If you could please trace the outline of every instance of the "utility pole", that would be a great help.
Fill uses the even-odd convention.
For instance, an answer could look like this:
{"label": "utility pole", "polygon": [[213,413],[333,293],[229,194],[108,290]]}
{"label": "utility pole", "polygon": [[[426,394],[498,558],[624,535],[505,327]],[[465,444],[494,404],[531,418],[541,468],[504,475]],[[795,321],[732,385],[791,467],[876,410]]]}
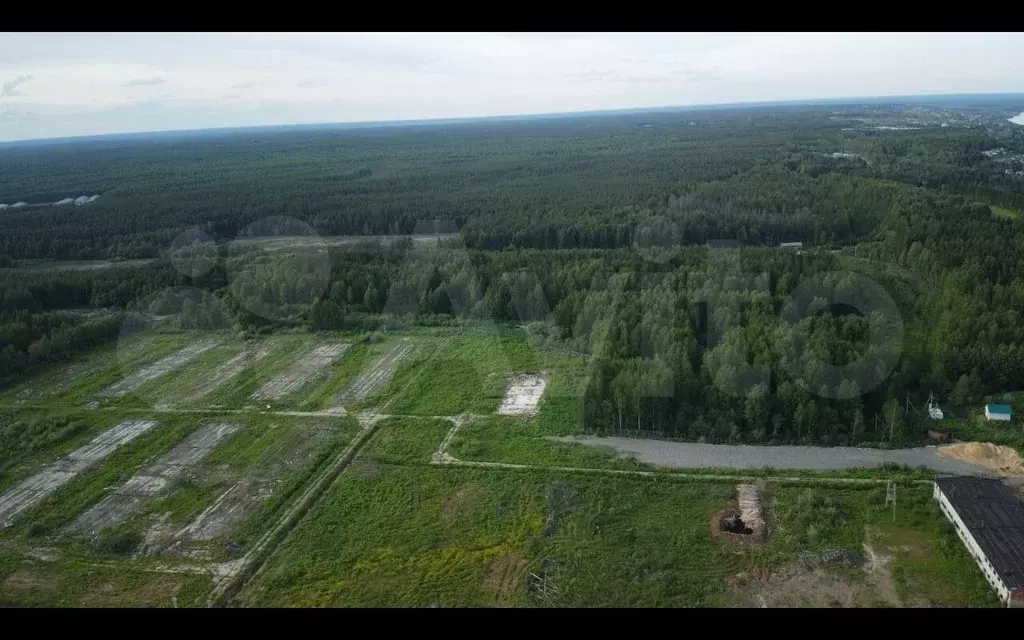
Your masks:
{"label": "utility pole", "polygon": [[887,480],[886,491],[886,505],[887,507],[891,502],[893,510],[893,522],[895,522],[896,516],[896,486],[895,481],[891,480]]}
{"label": "utility pole", "polygon": [[893,434],[895,422],[896,410],[895,404],[894,403],[890,424],[890,444],[893,440]]}

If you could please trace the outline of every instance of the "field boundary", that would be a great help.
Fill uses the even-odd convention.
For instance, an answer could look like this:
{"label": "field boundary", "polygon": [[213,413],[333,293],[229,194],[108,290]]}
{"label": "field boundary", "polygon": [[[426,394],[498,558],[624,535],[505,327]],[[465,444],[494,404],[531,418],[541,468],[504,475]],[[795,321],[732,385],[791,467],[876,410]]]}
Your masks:
{"label": "field boundary", "polygon": [[226,571],[216,572],[214,588],[208,599],[208,606],[212,607],[224,604],[246,584],[251,578],[255,576],[291,530],[333,483],[363,445],[376,430],[383,417],[375,414],[370,416],[363,427],[346,447],[318,476],[307,488],[293,506],[289,508],[276,525],[269,530],[240,560],[227,563]]}
{"label": "field boundary", "polygon": [[[361,448],[375,433],[379,424],[392,416],[381,413],[364,413],[357,416],[363,426],[345,449],[313,481],[296,502],[268,532],[241,559],[220,565],[224,568],[215,572],[214,587],[207,601],[208,608],[226,604],[253,578],[260,574],[269,559],[294,527],[317,501],[337,480],[341,473],[358,453]],[[431,358],[450,342],[450,336],[433,351]],[[420,376],[422,372],[411,380],[407,385]],[[390,399],[382,409],[390,405]]]}
{"label": "field boundary", "polygon": [[[766,476],[731,474],[702,474],[650,471],[538,465],[479,461],[465,461],[454,458],[445,451],[441,457],[442,452],[435,453],[429,464],[435,466],[442,466],[507,469],[511,470],[561,472],[615,476],[627,476],[696,481],[714,481],[737,482],[761,480],[767,482],[808,484],[815,485],[883,485],[894,480],[883,478],[830,478],[799,476]],[[933,484],[933,480],[919,479],[895,479],[899,484]]]}

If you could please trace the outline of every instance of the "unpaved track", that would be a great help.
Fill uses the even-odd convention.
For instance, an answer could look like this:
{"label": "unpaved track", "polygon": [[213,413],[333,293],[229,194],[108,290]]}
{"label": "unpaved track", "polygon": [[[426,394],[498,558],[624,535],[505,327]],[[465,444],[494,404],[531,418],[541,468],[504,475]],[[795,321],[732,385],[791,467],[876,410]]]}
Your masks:
{"label": "unpaved track", "polygon": [[764,468],[803,470],[835,470],[861,468],[875,468],[886,463],[906,464],[914,468],[924,466],[937,472],[959,475],[991,475],[988,471],[974,465],[940,456],[936,447],[891,450],[842,447],[724,445],[611,437],[576,437],[571,436],[550,439],[593,446],[609,447],[620,453],[632,455],[638,460],[656,467],[675,468],[759,469]]}
{"label": "unpaved track", "polygon": [[6,528],[25,510],[38,503],[61,487],[72,481],[76,476],[109,456],[117,449],[157,426],[159,422],[148,420],[132,420],[123,422],[101,434],[88,443],[10,489],[0,497],[0,529]]}
{"label": "unpaved track", "polygon": [[204,339],[192,343],[173,353],[142,368],[112,385],[100,394],[104,396],[122,397],[134,392],[145,384],[181,367],[198,357],[203,353],[219,344],[219,339]]}
{"label": "unpaved track", "polygon": [[113,493],[108,495],[76,519],[68,529],[69,533],[94,536],[107,527],[116,526],[142,504],[158,494],[180,477],[191,467],[239,429],[240,425],[232,423],[216,423],[202,427],[162,456],[132,477]]}

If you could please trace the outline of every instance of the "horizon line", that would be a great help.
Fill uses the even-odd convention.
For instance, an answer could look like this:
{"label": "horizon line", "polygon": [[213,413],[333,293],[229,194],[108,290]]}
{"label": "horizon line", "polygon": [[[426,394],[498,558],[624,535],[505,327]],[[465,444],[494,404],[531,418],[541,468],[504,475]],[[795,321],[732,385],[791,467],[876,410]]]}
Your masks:
{"label": "horizon line", "polygon": [[297,123],[172,129],[158,129],[55,137],[0,140],[0,147],[10,147],[25,144],[96,141],[121,137],[141,138],[171,134],[227,133],[267,129],[352,127],[381,128],[404,126],[451,124],[498,120],[537,119],[593,115],[607,115],[650,112],[691,111],[706,109],[771,107],[776,106],[824,105],[828,104],[839,106],[863,102],[896,104],[900,101],[938,99],[997,97],[1009,98],[1021,97],[1024,110],[1024,91],[1016,92],[976,93],[940,93],[848,96],[832,98],[803,98],[776,100],[700,103],[685,105],[644,106],[601,109],[446,117]]}

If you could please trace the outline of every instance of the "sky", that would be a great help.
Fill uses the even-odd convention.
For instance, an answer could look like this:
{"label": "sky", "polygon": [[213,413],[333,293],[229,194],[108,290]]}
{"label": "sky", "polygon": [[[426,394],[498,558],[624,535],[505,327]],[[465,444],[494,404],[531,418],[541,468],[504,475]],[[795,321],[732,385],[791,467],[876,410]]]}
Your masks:
{"label": "sky", "polygon": [[0,33],[0,141],[98,134],[240,126],[468,117],[740,102],[915,94],[1024,92],[1024,34],[830,33],[649,33],[631,34],[537,33],[181,33]]}

